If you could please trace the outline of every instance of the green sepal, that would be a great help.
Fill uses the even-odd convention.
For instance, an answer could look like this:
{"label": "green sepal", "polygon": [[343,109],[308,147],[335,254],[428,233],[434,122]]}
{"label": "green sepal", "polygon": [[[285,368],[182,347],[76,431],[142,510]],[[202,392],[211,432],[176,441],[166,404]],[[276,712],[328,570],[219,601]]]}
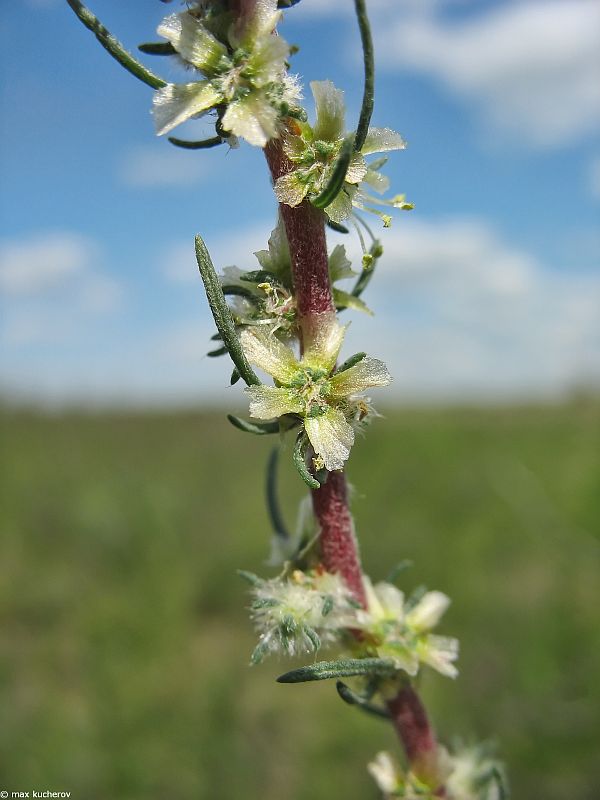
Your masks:
{"label": "green sepal", "polygon": [[337,310],[348,308],[361,311],[373,317],[373,313],[369,307],[358,297],[352,294],[333,287],[332,292],[333,300]]}
{"label": "green sepal", "polygon": [[328,218],[326,221],[326,226],[339,233],[344,234],[348,234],[349,230],[347,227]]}
{"label": "green sepal", "polygon": [[293,462],[300,476],[310,489],[320,489],[320,483],[313,476],[308,469],[305,459],[306,450],[308,443],[308,438],[303,429],[297,436],[293,452]]}
{"label": "green sepal", "polygon": [[170,42],[149,42],[138,45],[138,50],[149,55],[159,55],[164,56],[175,55],[177,52]]}
{"label": "green sepal", "polygon": [[324,599],[321,613],[324,618],[329,615],[333,609],[334,605],[334,599],[331,595],[327,595]]}
{"label": "green sepal", "polygon": [[197,263],[201,274],[210,308],[218,330],[229,353],[231,358],[247,385],[260,385],[260,380],[254,372],[247,359],[237,335],[235,324],[230,310],[226,302],[223,289],[216,273],[207,249],[201,237],[198,234],[195,238],[195,247]]}
{"label": "green sepal", "polygon": [[161,88],[167,85],[166,81],[156,75],[137,60],[108,30],[93,13],[78,0],[67,0],[67,3],[86,28],[92,32],[98,41],[107,52],[130,73],[147,85],[155,89]]}
{"label": "green sepal", "polygon": [[263,641],[257,644],[253,651],[250,659],[251,665],[255,666],[261,663],[263,659],[269,650],[267,642]]}
{"label": "green sepal", "polygon": [[336,369],[334,374],[338,374],[347,370],[356,365],[366,357],[366,352],[359,352],[348,358],[346,361],[345,361]]}
{"label": "green sepal", "polygon": [[341,681],[337,681],[336,686],[337,692],[341,699],[349,705],[356,706],[361,710],[373,716],[383,719],[389,720],[391,716],[387,709],[374,705],[364,698],[354,692],[345,684]]}
{"label": "green sepal", "polygon": [[310,641],[313,647],[314,653],[318,652],[321,648],[321,640],[319,636],[315,630],[309,626],[305,625],[303,628],[303,632]]}
{"label": "green sepal", "polygon": [[320,209],[324,209],[334,201],[343,187],[353,151],[353,136],[348,136],[343,143],[327,184],[321,192],[316,197],[311,200],[313,206]]}
{"label": "green sepal", "polygon": [[287,672],[277,678],[278,683],[295,683],[324,680],[333,678],[366,675],[377,675],[381,677],[390,677],[399,672],[391,659],[366,658],[364,659],[341,659],[333,661],[323,661]]}
{"label": "green sepal", "polygon": [[264,581],[260,577],[253,573],[245,570],[236,570],[238,576],[240,577],[252,586],[257,587],[262,585]]}
{"label": "green sepal", "polygon": [[214,350],[207,352],[207,356],[212,358],[214,357],[218,357],[224,355],[228,352],[227,347],[223,346]]}
{"label": "green sepal", "polygon": [[225,140],[220,136],[216,136],[201,140],[193,141],[183,140],[176,137],[168,137],[168,141],[175,146],[181,148],[191,150],[207,149],[212,148],[224,143]]}
{"label": "green sepal", "polygon": [[279,423],[278,421],[256,422],[251,422],[228,413],[227,417],[228,421],[235,427],[244,432],[251,433],[257,435],[265,435],[278,433],[280,429]]}

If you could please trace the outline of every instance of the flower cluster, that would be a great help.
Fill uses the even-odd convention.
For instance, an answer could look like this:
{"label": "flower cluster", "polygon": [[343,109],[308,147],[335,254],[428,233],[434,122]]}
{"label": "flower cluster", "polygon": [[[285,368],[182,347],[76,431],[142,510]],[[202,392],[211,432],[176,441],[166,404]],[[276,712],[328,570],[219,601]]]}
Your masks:
{"label": "flower cluster", "polygon": [[361,393],[368,388],[387,385],[392,379],[384,363],[360,353],[358,360],[351,359],[336,370],[335,366],[345,333],[345,327],[332,320],[325,330],[308,345],[301,359],[297,359],[292,349],[275,337],[269,328],[248,327],[242,330],[240,339],[248,360],[275,379],[276,386],[261,385],[248,387],[244,390],[250,397],[250,415],[256,419],[267,420],[291,414],[300,420],[316,455],[317,469],[324,467],[329,471],[342,469],[354,442],[354,427],[364,421],[371,411],[368,401]]}
{"label": "flower cluster", "polygon": [[403,592],[390,583],[382,582],[373,587],[369,579],[365,578],[368,607],[366,611],[357,611],[357,627],[367,635],[380,657],[392,659],[401,670],[413,677],[418,673],[420,663],[427,664],[442,674],[454,678],[459,673],[453,662],[458,658],[459,643],[456,638],[434,635],[430,631],[437,625],[450,603],[450,599],[440,591],[427,592],[413,602],[405,599]]}
{"label": "flower cluster", "polygon": [[[445,786],[447,800],[503,800],[507,795],[502,765],[487,753],[485,747],[480,746],[459,750],[455,755],[449,755],[443,747],[439,749],[444,771],[447,775]],[[406,800],[436,800],[435,788],[428,787],[411,772],[406,772],[397,765],[388,752],[382,751],[368,764],[368,770],[382,793],[384,800],[399,798]]]}
{"label": "flower cluster", "polygon": [[[245,271],[235,266],[224,267],[220,280],[225,294],[234,297],[229,303],[237,326],[254,325],[269,325],[272,333],[284,341],[298,334],[296,300],[294,294],[289,246],[282,221],[280,220],[268,239],[268,249],[254,252],[261,269]],[[343,245],[336,245],[329,256],[328,262],[333,299],[337,308],[347,308],[372,313],[361,299],[335,285],[340,281],[356,277]]]}
{"label": "flower cluster", "polygon": [[339,641],[352,618],[354,600],[339,576],[319,570],[307,572],[296,570],[288,577],[256,581],[252,591],[251,615],[256,628],[260,634],[259,642],[252,655],[251,663],[259,663],[267,654],[277,652],[292,656],[309,653],[315,653],[323,646]]}
{"label": "flower cluster", "polygon": [[[328,183],[347,135],[345,129],[345,105],[342,91],[336,88],[331,81],[315,81],[310,84],[316,107],[316,120],[314,126],[300,120],[290,126],[283,139],[284,152],[296,168],[277,179],[275,186],[275,192],[279,201],[292,206],[298,206],[305,197],[318,195]],[[407,146],[399,134],[388,128],[370,128],[360,151],[352,154],[342,189],[337,196],[324,210],[333,222],[341,223],[352,214],[353,206],[381,215],[386,228],[391,222],[391,217],[372,208],[372,204],[383,202],[365,192],[365,183],[381,195],[389,189],[389,180],[378,171],[386,162],[386,157],[370,164],[365,161],[365,155],[403,149]],[[413,208],[401,195],[382,203],[403,209]]]}
{"label": "flower cluster", "polygon": [[223,2],[196,3],[183,12],[165,17],[157,32],[169,42],[185,65],[202,73],[206,78],[183,84],[169,83],[155,92],[153,110],[158,135],[165,134],[188,119],[202,115],[213,108],[218,110],[220,129],[227,134],[243,137],[251,144],[264,148],[268,140],[278,136],[280,119],[289,114],[301,95],[296,79],[286,74],[290,48],[286,41],[273,33],[280,17],[276,0],[258,0],[248,14],[234,21]]}

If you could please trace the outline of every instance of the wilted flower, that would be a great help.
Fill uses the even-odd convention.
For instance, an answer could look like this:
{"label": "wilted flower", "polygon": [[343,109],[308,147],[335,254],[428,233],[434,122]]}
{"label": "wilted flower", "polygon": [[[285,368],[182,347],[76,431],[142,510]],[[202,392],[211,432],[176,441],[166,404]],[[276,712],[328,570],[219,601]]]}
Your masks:
{"label": "wilted flower", "polygon": [[406,601],[403,593],[390,583],[382,582],[373,587],[369,579],[365,578],[365,586],[369,609],[357,612],[359,627],[369,634],[380,657],[393,659],[398,667],[412,676],[417,674],[420,663],[426,663],[442,674],[455,678],[458,672],[453,662],[458,658],[458,639],[434,635],[430,632],[438,623],[450,602],[447,596],[437,591],[427,592],[410,608]]}
{"label": "wilted flower", "polygon": [[[294,131],[287,132],[283,140],[284,151],[296,168],[277,179],[275,186],[275,192],[279,201],[292,206],[298,206],[307,195],[318,195],[328,183],[345,139],[345,106],[342,91],[336,88],[331,81],[315,81],[310,84],[316,105],[316,119],[314,127],[300,121],[294,125]],[[389,225],[390,218],[364,203],[381,202],[359,189],[359,184],[367,184],[378,193],[383,193],[389,189],[389,180],[378,171],[385,163],[385,158],[370,164],[366,163],[364,156],[372,154],[406,148],[406,144],[399,134],[388,128],[370,128],[360,152],[354,152],[351,157],[343,187],[335,200],[324,209],[331,220],[340,223],[351,215],[353,205],[376,213],[384,219],[384,224]],[[399,208],[413,208],[400,196],[384,203]]]}
{"label": "wilted flower", "polygon": [[268,140],[277,136],[279,119],[287,114],[300,95],[296,81],[287,75],[287,60],[291,51],[286,40],[272,33],[280,17],[276,0],[258,0],[249,14],[234,23],[229,13],[212,4],[206,9],[199,5],[180,13],[167,16],[158,27],[158,33],[169,41],[184,63],[200,71],[207,79],[183,84],[168,84],[155,92],[153,110],[158,135],[165,134],[188,119],[201,115],[216,107],[221,110],[220,123],[223,130],[244,138],[253,145],[264,147]]}
{"label": "wilted flower", "polygon": [[260,633],[260,640],[252,655],[252,663],[259,663],[267,654],[277,652],[291,656],[318,651],[322,645],[331,644],[340,638],[351,617],[353,599],[340,576],[321,571],[305,572],[296,569],[289,577],[257,582],[253,589],[252,618],[256,628]]}
{"label": "wilted flower", "polygon": [[243,330],[240,337],[242,345],[249,361],[273,377],[277,386],[258,385],[245,388],[250,397],[250,415],[259,419],[272,419],[287,414],[295,415],[301,419],[313,449],[328,471],[342,469],[354,442],[354,424],[362,420],[369,408],[359,395],[370,387],[385,386],[392,380],[384,362],[365,356],[351,366],[334,370],[346,329],[333,320],[323,335],[309,346],[299,361],[289,347],[278,340],[269,329],[250,327]]}

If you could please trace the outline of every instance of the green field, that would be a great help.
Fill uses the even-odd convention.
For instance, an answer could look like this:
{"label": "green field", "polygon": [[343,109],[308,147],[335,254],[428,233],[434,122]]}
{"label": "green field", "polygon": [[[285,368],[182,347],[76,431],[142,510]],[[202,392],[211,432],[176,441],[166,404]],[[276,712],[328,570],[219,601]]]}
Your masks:
{"label": "green field", "polygon": [[[285,686],[273,682],[290,662],[267,661],[262,667],[247,667],[254,639],[246,614],[246,588],[234,572],[239,567],[267,574],[269,527],[263,504],[262,471],[271,442],[236,432],[219,414],[40,416],[6,411],[0,415],[0,616],[0,790],[70,790],[73,800],[366,800],[378,797],[364,766],[379,749],[397,747],[388,726],[340,703],[332,684]],[[599,697],[600,654],[598,577],[600,512],[600,415],[597,403],[581,402],[566,406],[504,410],[390,411],[355,448],[348,475],[356,487],[353,503],[366,570],[381,580],[397,560],[410,558],[415,566],[402,575],[402,589],[422,584],[445,591],[454,599],[440,632],[459,635],[462,646],[460,678],[454,683],[431,672],[423,676],[422,691],[441,737],[496,739],[511,776],[515,800],[593,800],[600,795],[600,764],[592,734],[600,728]],[[293,505],[304,490],[285,464],[281,492]]]}

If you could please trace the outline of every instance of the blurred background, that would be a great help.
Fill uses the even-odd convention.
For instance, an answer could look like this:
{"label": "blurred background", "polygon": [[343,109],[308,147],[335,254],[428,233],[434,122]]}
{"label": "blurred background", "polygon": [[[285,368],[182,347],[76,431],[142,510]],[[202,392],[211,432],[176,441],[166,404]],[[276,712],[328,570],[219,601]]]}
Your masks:
{"label": "blurred background", "polygon": [[[229,386],[226,361],[206,358],[212,326],[195,265],[192,236],[202,232],[216,264],[254,268],[253,251],[264,248],[276,214],[262,154],[248,146],[189,154],[153,137],[150,89],[121,71],[60,0],[19,0],[0,9],[2,111],[0,129],[0,789],[70,791],[73,798],[137,800],[377,798],[364,764],[381,748],[397,748],[387,727],[341,704],[332,685],[283,686],[273,683],[288,661],[247,668],[254,638],[246,613],[247,591],[234,573],[238,566],[265,574],[270,535],[260,475],[271,444],[233,431],[222,411],[244,411],[242,392]],[[508,765],[515,799],[596,800],[600,773],[593,733],[599,729],[598,533],[600,520],[600,271],[600,4],[594,0],[370,0],[379,70],[374,124],[394,127],[410,144],[387,164],[393,187],[416,204],[381,235],[386,252],[366,298],[377,317],[353,315],[347,354],[363,348],[387,361],[396,381],[376,399],[385,416],[354,449],[349,473],[365,568],[378,580],[401,558],[415,563],[402,577],[402,589],[425,584],[454,598],[442,631],[461,637],[460,679],[423,675],[422,691],[442,739],[493,739]],[[301,48],[292,65],[306,81],[331,77],[346,93],[349,129],[356,123],[361,95],[361,53],[350,0],[304,0],[286,14],[281,33]],[[96,0],[92,10],[131,48],[151,39],[166,7],[157,0]],[[290,524],[303,489],[283,460],[282,487]],[[210,131],[202,121],[181,127],[180,136],[198,139]],[[171,62],[146,58],[167,79],[181,76]]]}

